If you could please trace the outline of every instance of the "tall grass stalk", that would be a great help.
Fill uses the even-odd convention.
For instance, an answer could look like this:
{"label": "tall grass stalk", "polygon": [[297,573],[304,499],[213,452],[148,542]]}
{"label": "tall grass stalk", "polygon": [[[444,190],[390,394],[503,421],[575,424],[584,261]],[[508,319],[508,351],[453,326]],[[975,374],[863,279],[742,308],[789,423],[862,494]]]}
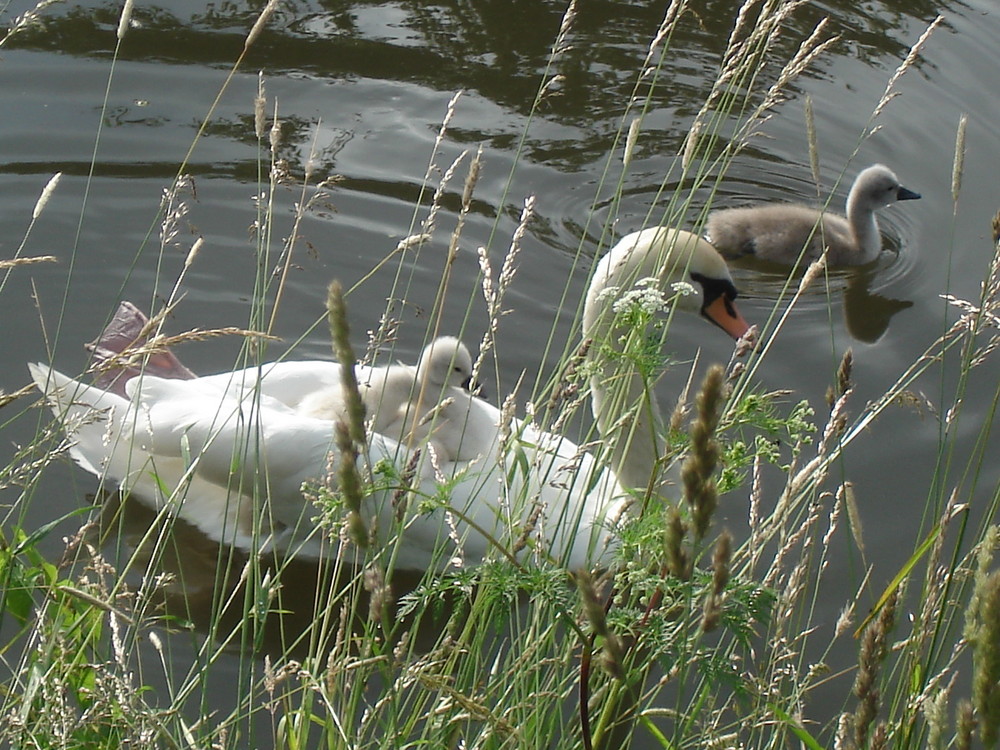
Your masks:
{"label": "tall grass stalk", "polygon": [[[811,267],[772,314],[761,346],[700,379],[693,364],[694,414],[681,402],[671,415],[651,415],[664,449],[657,471],[620,525],[620,545],[608,570],[568,571],[537,549],[541,527],[573,522],[529,495],[504,497],[510,526],[490,537],[494,550],[483,565],[467,566],[449,484],[429,447],[404,466],[370,465],[360,400],[337,433],[340,461],[310,485],[298,532],[324,546],[324,563],[309,566],[289,550],[254,553],[207,543],[172,514],[188,487],[164,487],[158,511],[103,487],[57,563],[44,558],[37,545],[52,527],[27,530],[6,523],[0,539],[0,617],[8,635],[0,654],[7,672],[0,697],[0,740],[14,747],[404,747],[753,747],[916,747],[995,742],[998,727],[993,622],[997,610],[996,527],[968,525],[989,435],[985,426],[966,465],[954,471],[956,434],[969,375],[996,356],[1000,274],[998,243],[977,301],[945,298],[960,316],[877,400],[855,405],[849,355],[837,365],[822,426],[806,403],[779,412],[779,394],[760,394],[753,377],[807,286],[825,278],[822,260]],[[926,499],[926,525],[910,559],[880,592],[864,585],[832,631],[816,617],[837,539],[846,527],[866,560],[854,485],[836,474],[843,452],[921,381],[955,359],[961,375],[942,420],[938,482]],[[714,82],[672,160],[645,222],[689,226],[704,220],[695,193],[716,184],[784,97],[787,87],[837,41],[822,20],[780,61],[778,44],[804,0],[748,0],[741,4]],[[424,337],[440,332],[449,295],[468,294],[467,310],[483,304],[489,319],[479,354],[499,357],[495,342],[536,202],[526,199],[509,241],[500,241],[501,219],[479,254],[480,290],[457,290],[450,276],[484,163],[471,149],[441,165],[442,146],[461,100],[456,93],[443,116],[406,237],[374,264],[372,274],[395,262],[393,297],[367,342],[368,358],[393,341],[398,308],[412,290],[406,267],[417,259],[442,271]],[[282,124],[260,76],[252,111],[259,156],[253,234],[258,268],[246,327],[166,335],[162,330],[207,239],[193,242],[178,276],[157,281],[170,291],[134,361],[181,341],[228,332],[246,340],[237,365],[264,363],[287,290],[302,221],[335,184],[312,173],[316,142],[300,171],[283,162]],[[501,394],[503,449],[496,457],[508,477],[525,470],[515,415],[521,397],[527,419],[554,430],[588,420],[587,385],[599,341],[579,342],[579,324],[568,342],[548,336],[545,348],[561,355],[557,372]],[[626,174],[644,147],[643,125],[664,77],[676,30],[691,12],[685,0],[672,0],[650,43],[597,190],[613,207],[606,225],[585,225],[575,267],[612,245]],[[661,355],[673,311],[615,321],[628,331],[620,366],[642,376],[646,389],[637,405],[618,393],[618,424],[645,407],[666,365]],[[71,448],[56,427],[44,427],[0,474],[0,484],[30,503],[41,476]],[[439,565],[424,574],[397,570],[399,547],[409,525],[430,507],[441,510]],[[572,1],[563,15],[514,162],[520,163],[533,117],[564,81],[559,67],[571,46],[578,10]],[[239,489],[239,521],[249,523],[255,550],[281,529],[270,516],[266,485]],[[349,335],[350,304],[352,289],[331,288],[329,310],[337,357],[353,374],[357,339]],[[157,209],[161,255],[178,240],[188,186],[181,169]],[[723,528],[716,515],[720,494],[741,492],[750,502],[748,535]],[[260,14],[183,162],[189,159],[229,81],[280,5],[271,0]],[[865,634],[849,676],[830,675],[827,659],[855,628]],[[281,244],[275,240],[276,193],[290,184],[297,196],[293,230]],[[374,486],[391,491],[394,526],[373,530],[365,499]],[[938,21],[933,22],[892,78],[865,131],[872,127]],[[811,695],[829,680],[842,687],[841,704],[817,709]],[[593,430],[580,442],[604,460],[613,452]],[[231,460],[236,467],[261,460],[253,439]],[[428,470],[438,478],[435,496],[421,495],[416,477]],[[774,490],[763,478],[770,464],[783,471],[784,485]],[[4,273],[19,273],[30,260],[18,252]],[[118,29],[118,45],[128,42],[127,4]],[[568,283],[558,295],[560,307],[572,313]],[[459,196],[454,217],[444,207],[450,190]],[[512,169],[500,202],[519,186]],[[987,519],[999,509],[1000,493],[994,487]],[[877,603],[867,621],[855,622],[872,598]],[[264,401],[250,383],[250,410]],[[955,201],[962,171],[956,156]],[[817,147],[809,161],[818,180]]]}

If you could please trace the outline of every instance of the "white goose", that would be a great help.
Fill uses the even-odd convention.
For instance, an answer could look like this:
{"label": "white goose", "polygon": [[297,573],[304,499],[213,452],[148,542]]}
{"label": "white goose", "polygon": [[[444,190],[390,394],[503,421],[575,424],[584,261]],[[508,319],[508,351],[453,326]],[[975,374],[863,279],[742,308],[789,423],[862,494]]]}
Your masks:
{"label": "white goose", "polygon": [[859,173],[848,195],[846,206],[846,217],[801,204],[779,203],[716,210],[710,213],[705,228],[706,237],[727,259],[748,255],[788,265],[794,264],[801,256],[804,263],[818,259],[824,247],[829,246],[828,261],[833,266],[862,265],[874,261],[882,250],[882,241],[874,211],[897,201],[919,199],[920,195],[902,186],[894,173],[885,165],[875,164]]}
{"label": "white goose", "polygon": [[[125,383],[125,397],[69,378],[42,364],[28,367],[72,441],[71,455],[83,468],[118,485],[140,499],[179,516],[219,540],[253,549],[268,545],[293,548],[300,554],[353,556],[359,553],[351,545],[318,538],[312,520],[318,510],[303,498],[302,483],[328,477],[332,458],[332,422],[296,413],[310,393],[339,385],[340,366],[327,361],[280,362],[186,381],[139,375]],[[396,487],[376,489],[365,499],[364,513],[375,520],[377,549],[392,552],[395,569],[423,570],[443,567],[460,554],[469,565],[483,560],[496,544],[508,547],[523,534],[529,516],[535,515],[528,551],[575,569],[600,562],[612,539],[613,523],[627,500],[626,486],[646,488],[658,452],[649,419],[639,419],[628,440],[614,440],[614,471],[565,438],[514,419],[511,439],[501,439],[499,409],[456,388],[464,396],[443,427],[459,437],[462,450],[479,458],[449,462],[439,468],[449,480],[446,508],[411,508],[400,514]],[[692,294],[674,297],[676,308],[701,313],[736,338],[748,329],[732,302],[737,293],[724,262],[710,244],[685,231],[653,227],[624,237],[598,264],[586,300],[584,336],[615,346],[613,303],[640,279],[652,277],[663,291],[676,281],[692,281]],[[614,367],[613,361],[597,361],[592,383],[594,411],[602,431],[614,428],[605,377]],[[389,437],[373,432],[366,450],[369,467],[384,459],[402,468],[410,458],[409,449]],[[440,494],[434,477],[420,475],[414,495],[433,498]],[[641,382],[628,382],[628,396],[644,392]],[[365,378],[366,368],[358,367],[359,382]],[[587,356],[600,358],[596,344]]]}

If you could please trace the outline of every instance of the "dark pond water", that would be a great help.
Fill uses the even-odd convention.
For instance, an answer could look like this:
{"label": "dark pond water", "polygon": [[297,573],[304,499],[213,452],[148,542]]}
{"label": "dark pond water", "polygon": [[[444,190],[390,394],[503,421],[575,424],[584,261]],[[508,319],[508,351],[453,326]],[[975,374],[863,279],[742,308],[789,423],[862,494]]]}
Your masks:
{"label": "dark pond water", "polygon": [[[338,176],[326,208],[307,214],[274,331],[300,357],[326,357],[330,348],[322,317],[327,282],[335,277],[353,286],[410,231],[440,124],[455,91],[462,90],[432,178],[464,149],[483,146],[483,171],[465,229],[444,314],[445,326],[479,340],[486,317],[478,297],[476,247],[485,245],[498,268],[526,196],[538,197],[490,367],[489,392],[505,395],[524,371],[529,382],[552,369],[567,339],[603,225],[613,219],[617,235],[643,227],[663,179],[713,78],[735,10],[733,1],[694,0],[652,102],[619,205],[611,201],[615,179],[602,176],[650,38],[662,20],[663,2],[583,2],[560,71],[561,90],[528,119],[563,9],[559,2],[345,2],[310,0],[284,4],[228,86],[186,168],[196,184],[178,247],[159,253],[157,209],[260,9],[240,3],[139,3],[111,77],[118,7],[95,2],[50,7],[40,27],[14,39],[0,51],[0,259],[12,256],[25,233],[36,198],[54,171],[64,176],[23,250],[26,255],[55,255],[60,262],[14,270],[0,292],[0,333],[5,354],[0,386],[9,391],[27,384],[26,361],[50,360],[65,372],[80,373],[87,361],[81,344],[93,338],[121,298],[146,307],[169,296],[195,232],[206,244],[182,281],[183,298],[169,328],[247,326],[256,270],[251,239],[260,152],[253,131],[253,101],[262,69],[269,100],[284,122],[281,154],[299,176],[311,152],[315,179]],[[957,316],[940,294],[976,299],[991,251],[990,219],[997,210],[1000,100],[995,94],[1000,16],[994,1],[874,0],[868,3],[814,2],[799,13],[782,45],[786,56],[824,14],[842,39],[801,78],[721,184],[715,204],[813,198],[803,101],[812,96],[824,189],[839,183],[832,203],[842,205],[852,175],[871,162],[886,162],[924,199],[884,210],[881,225],[893,252],[860,275],[832,274],[830,293],[810,292],[777,336],[755,377],[763,389],[789,389],[819,409],[843,350],[854,347],[856,409],[885,390]],[[836,472],[856,484],[876,591],[913,551],[934,476],[940,425],[933,416],[893,407],[850,447]],[[414,358],[443,272],[444,249],[456,218],[461,176],[451,186],[434,242],[417,255],[374,273],[348,300],[357,332],[374,326],[389,296],[407,296],[394,357]],[[0,517],[32,529],[79,506],[96,483],[67,464],[49,469],[29,499],[2,488]],[[952,475],[939,482],[946,490],[957,484],[998,384],[995,364],[978,369],[970,383]],[[768,320],[781,289],[781,277],[765,268],[736,268],[744,317],[760,325]],[[686,360],[700,347],[704,361],[728,360],[729,344],[694,318],[673,326],[671,345]],[[862,136],[891,74],[938,11],[945,17],[866,139]],[[2,464],[36,432],[40,413],[15,404],[0,412]],[[199,373],[231,368],[240,346],[234,339],[184,346],[181,355]],[[951,176],[956,127],[963,112],[969,116],[966,166],[957,212],[952,209]],[[958,368],[935,368],[914,386],[940,408],[948,408]],[[963,500],[984,507],[1000,478],[996,439],[990,441],[977,490]],[[864,570],[846,538],[829,574],[853,592]],[[277,196],[273,246],[293,230],[295,189]],[[733,495],[723,509],[734,525],[744,522],[746,499]],[[844,600],[831,595],[820,624],[831,624]],[[45,542],[57,553],[72,520]],[[679,388],[680,373],[664,378],[664,394]],[[710,196],[697,192],[689,226]],[[12,1],[7,19],[30,6]]]}

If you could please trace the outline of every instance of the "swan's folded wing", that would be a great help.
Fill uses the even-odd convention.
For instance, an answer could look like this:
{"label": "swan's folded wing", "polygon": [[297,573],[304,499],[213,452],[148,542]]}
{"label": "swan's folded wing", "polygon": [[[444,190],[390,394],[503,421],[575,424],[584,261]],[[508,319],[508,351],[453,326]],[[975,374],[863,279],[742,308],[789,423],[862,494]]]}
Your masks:
{"label": "swan's folded wing", "polygon": [[325,476],[333,437],[332,423],[298,416],[283,407],[276,408],[266,400],[234,398],[195,386],[198,382],[146,377],[129,382],[130,395],[138,404],[136,438],[145,442],[143,448],[155,456],[183,458],[201,478],[244,494],[262,491],[275,508],[292,504],[299,514],[302,506],[301,484],[306,480]]}
{"label": "swan's folded wing", "polygon": [[[326,361],[284,361],[270,363],[233,372],[226,372],[198,378],[199,386],[212,389],[235,398],[245,398],[252,392],[273,399],[291,409],[296,409],[304,398],[312,393],[341,386],[341,365]],[[365,382],[373,368],[357,366],[357,376],[360,382]]]}
{"label": "swan's folded wing", "polygon": [[29,363],[28,367],[35,384],[44,395],[56,418],[61,421],[70,443],[70,454],[81,467],[99,477],[120,459],[125,459],[109,442],[109,436],[114,433],[116,424],[129,412],[129,404],[127,400],[111,392],[81,383],[44,364]]}

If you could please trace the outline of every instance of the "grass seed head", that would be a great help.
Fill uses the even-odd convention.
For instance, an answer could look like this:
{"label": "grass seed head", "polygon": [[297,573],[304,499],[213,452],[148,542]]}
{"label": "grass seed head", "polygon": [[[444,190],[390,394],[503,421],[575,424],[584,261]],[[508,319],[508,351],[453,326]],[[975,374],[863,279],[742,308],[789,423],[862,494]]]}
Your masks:
{"label": "grass seed head", "polygon": [[690,429],[691,441],[691,451],[681,468],[685,499],[691,509],[696,537],[701,540],[707,532],[718,503],[717,489],[713,477],[720,455],[720,450],[713,436],[717,426],[723,402],[724,369],[717,365],[709,369],[696,400],[698,414]]}
{"label": "grass seed head", "polygon": [[963,113],[960,118],[957,130],[952,174],[951,187],[953,202],[957,204],[958,199],[961,188],[962,177],[964,169],[965,147],[965,141],[968,116]]}
{"label": "grass seed head", "polygon": [[258,140],[263,140],[266,130],[266,118],[267,120],[265,87],[263,71],[260,71],[258,75],[258,87],[257,94],[254,99],[254,124],[255,134]]}
{"label": "grass seed head", "polygon": [[247,36],[244,45],[244,52],[253,45],[277,8],[279,4],[280,0],[270,0],[261,12]]}
{"label": "grass seed head", "polygon": [[277,112],[277,101],[275,101],[275,109],[271,127],[269,131],[269,143],[272,155],[276,155],[280,146],[282,138],[281,124]]}
{"label": "grass seed head", "polygon": [[123,39],[130,25],[131,17],[133,9],[134,0],[126,0],[124,4],[117,29],[117,38],[119,41]]}
{"label": "grass seed head", "polygon": [[573,575],[574,580],[581,597],[585,617],[590,624],[593,632],[598,636],[605,637],[609,634],[605,613],[604,604],[600,599],[593,579],[590,573],[584,570],[580,570]]}
{"label": "grass seed head", "polygon": [[868,625],[863,634],[858,669],[853,689],[858,701],[858,707],[854,715],[854,741],[858,748],[864,747],[870,730],[878,712],[880,700],[880,692],[877,682],[879,669],[888,651],[888,636],[894,624],[897,595],[895,591],[884,604],[877,618]]}
{"label": "grass seed head", "polygon": [[725,588],[731,576],[732,538],[728,531],[724,531],[717,540],[713,554],[713,569],[712,588],[706,597],[701,625],[703,632],[709,632],[717,628],[721,618]]}
{"label": "grass seed head", "polygon": [[359,390],[355,368],[356,360],[350,341],[350,332],[342,287],[338,280],[329,285],[327,303],[328,315],[334,354],[341,366],[341,385],[344,393],[347,421],[351,437],[358,445],[366,444],[365,423],[365,407]]}
{"label": "grass seed head", "polygon": [[418,448],[413,450],[400,478],[400,485],[393,494],[391,501],[391,505],[394,511],[394,517],[398,523],[403,523],[409,503],[409,499],[414,487],[414,481],[422,455],[422,450]]}
{"label": "grass seed head", "polygon": [[51,177],[42,191],[34,207],[32,214],[32,221],[38,219],[51,197],[62,176],[62,172],[57,172]]}
{"label": "grass seed head", "polygon": [[1000,735],[1000,571],[995,571],[985,578],[977,588],[978,610],[978,627],[975,632],[973,667],[973,702],[978,720],[981,741],[986,748],[995,746]]}
{"label": "grass seed head", "polygon": [[669,573],[680,580],[689,580],[691,571],[689,557],[685,547],[684,542],[687,532],[686,526],[677,508],[671,508],[668,515],[664,541]]}
{"label": "grass seed head", "polygon": [[383,571],[376,565],[365,569],[363,583],[365,589],[369,594],[369,620],[381,624],[392,603],[392,597],[391,590],[385,579]]}
{"label": "grass seed head", "polygon": [[956,709],[956,729],[954,746],[956,750],[969,750],[972,746],[972,739],[976,725],[976,721],[973,707],[971,702],[966,699],[960,700]]}

